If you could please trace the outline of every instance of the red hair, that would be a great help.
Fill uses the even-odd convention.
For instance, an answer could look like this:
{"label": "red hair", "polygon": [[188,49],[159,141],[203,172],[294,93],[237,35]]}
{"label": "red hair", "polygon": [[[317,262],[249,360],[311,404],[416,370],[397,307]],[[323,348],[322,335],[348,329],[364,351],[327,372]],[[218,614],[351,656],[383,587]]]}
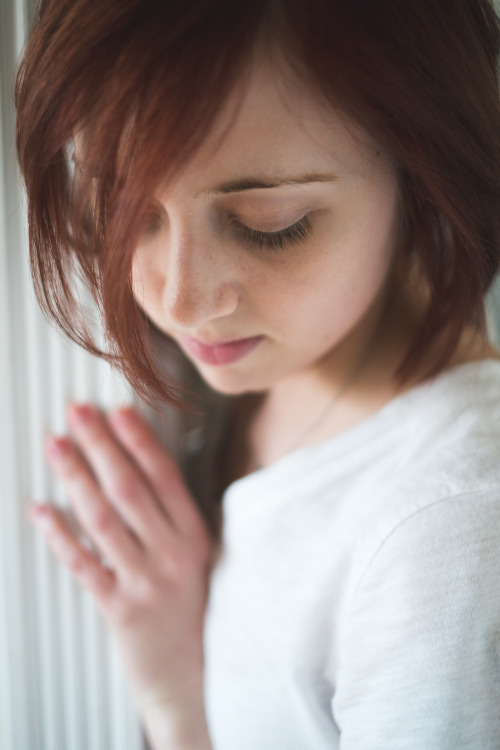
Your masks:
{"label": "red hair", "polygon": [[[466,325],[472,323],[484,331],[484,297],[498,269],[500,258],[500,111],[497,71],[500,37],[498,19],[489,0],[307,0],[183,0],[44,0],[40,5],[19,71],[16,86],[18,156],[27,189],[30,251],[35,290],[43,309],[73,340],[118,365],[141,394],[177,401],[173,386],[158,369],[151,345],[151,326],[134,299],[131,284],[131,262],[151,196],[195,153],[227,98],[244,77],[258,44],[279,51],[282,60],[331,104],[362,125],[393,160],[398,171],[405,214],[404,225],[407,247],[417,256],[431,291],[427,311],[397,374],[402,381],[410,377],[438,335],[445,333],[445,343],[428,374],[439,373],[451,356]],[[75,290],[75,274],[83,277],[101,309],[109,347],[104,353],[95,345]],[[72,176],[67,149],[76,132],[84,139],[85,166]]]}

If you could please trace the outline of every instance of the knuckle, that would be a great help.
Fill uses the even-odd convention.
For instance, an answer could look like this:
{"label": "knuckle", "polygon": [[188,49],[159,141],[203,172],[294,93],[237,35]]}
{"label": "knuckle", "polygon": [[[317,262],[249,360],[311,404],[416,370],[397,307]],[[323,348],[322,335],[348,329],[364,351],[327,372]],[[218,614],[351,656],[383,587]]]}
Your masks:
{"label": "knuckle", "polygon": [[105,598],[109,597],[113,590],[114,580],[114,574],[109,570],[104,570],[98,565],[92,565],[86,572],[86,581],[89,588],[100,598],[104,597]]}
{"label": "knuckle", "polygon": [[95,510],[91,515],[89,521],[92,530],[100,534],[106,534],[113,528],[115,517],[113,512],[110,507],[106,505],[102,505]]}
{"label": "knuckle", "polygon": [[132,502],[136,500],[139,494],[139,483],[136,474],[132,471],[122,471],[113,478],[110,490],[114,495],[127,502]]}
{"label": "knuckle", "polygon": [[113,602],[111,610],[111,615],[114,622],[122,628],[132,625],[137,618],[137,607],[127,598],[123,596],[118,596]]}
{"label": "knuckle", "polygon": [[200,556],[199,551],[192,547],[188,547],[176,554],[172,554],[169,558],[164,560],[164,571],[173,586],[183,588],[194,580],[200,578],[206,566],[203,558]]}
{"label": "knuckle", "polygon": [[76,575],[80,575],[84,573],[86,568],[86,563],[84,557],[81,552],[77,550],[74,550],[70,552],[67,563],[70,570]]}
{"label": "knuckle", "polygon": [[164,552],[156,557],[154,563],[158,574],[161,580],[165,581],[169,581],[177,576],[177,572],[181,565],[179,562],[179,555],[176,555],[171,549],[168,554]]}
{"label": "knuckle", "polygon": [[72,448],[68,450],[65,456],[61,461],[59,469],[59,474],[62,480],[71,482],[79,478],[85,472],[80,457],[75,448]]}
{"label": "knuckle", "polygon": [[139,576],[132,579],[127,582],[126,592],[122,592],[121,595],[115,598],[112,606],[113,612],[112,616],[114,621],[122,627],[131,627],[143,617],[145,612],[155,607],[159,599],[159,593],[157,588],[151,580],[146,577]]}
{"label": "knuckle", "polygon": [[148,576],[139,576],[132,583],[132,593],[134,601],[141,606],[147,606],[157,599],[158,594],[156,585]]}

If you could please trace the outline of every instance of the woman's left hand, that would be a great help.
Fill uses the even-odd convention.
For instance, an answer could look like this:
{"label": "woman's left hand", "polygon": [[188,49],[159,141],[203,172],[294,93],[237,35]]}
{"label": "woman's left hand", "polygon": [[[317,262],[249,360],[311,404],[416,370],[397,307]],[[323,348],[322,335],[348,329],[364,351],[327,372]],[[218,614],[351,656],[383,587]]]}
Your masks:
{"label": "woman's left hand", "polygon": [[136,411],[130,408],[119,410],[106,417],[92,406],[72,406],[67,415],[73,438],[49,438],[46,450],[52,468],[65,487],[78,520],[105,562],[90,550],[70,528],[62,513],[49,504],[33,506],[31,517],[39,523],[53,552],[71,571],[74,576],[93,596],[116,641],[143,719],[158,716],[172,721],[169,731],[182,733],[184,722],[189,720],[191,727],[204,725],[203,706],[203,625],[208,577],[215,549],[205,524],[174,462]]}

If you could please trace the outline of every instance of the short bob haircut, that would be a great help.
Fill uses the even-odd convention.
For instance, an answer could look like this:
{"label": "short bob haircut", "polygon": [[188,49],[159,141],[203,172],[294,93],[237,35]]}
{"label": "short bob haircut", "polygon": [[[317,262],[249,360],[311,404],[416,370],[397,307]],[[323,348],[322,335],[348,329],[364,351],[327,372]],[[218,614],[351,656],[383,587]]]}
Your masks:
{"label": "short bob haircut", "polygon": [[[405,382],[440,335],[445,342],[427,375],[435,375],[446,365],[466,325],[485,331],[484,297],[498,269],[500,254],[500,112],[497,69],[500,39],[499,22],[490,0],[157,0],[42,0],[19,70],[16,85],[18,157],[27,189],[31,264],[37,296],[44,310],[74,340],[120,367],[139,393],[178,403],[178,392],[157,367],[150,324],[134,299],[131,284],[131,261],[152,195],[194,155],[230,94],[242,84],[256,49],[264,48],[337,110],[361,125],[393,160],[399,179],[405,251],[417,260],[429,286],[429,301],[425,316],[394,377]],[[99,305],[108,343],[103,352],[93,340],[76,293],[75,277],[83,278]],[[68,156],[75,134],[80,134],[84,143],[84,165],[73,170]]]}

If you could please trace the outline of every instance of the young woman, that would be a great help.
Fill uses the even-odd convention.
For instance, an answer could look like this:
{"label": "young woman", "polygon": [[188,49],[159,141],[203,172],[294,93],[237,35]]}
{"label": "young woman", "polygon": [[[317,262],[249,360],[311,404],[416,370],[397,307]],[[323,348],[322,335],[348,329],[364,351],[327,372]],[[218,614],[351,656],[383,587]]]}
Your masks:
{"label": "young woman", "polygon": [[146,732],[154,749],[275,750],[497,749],[500,725],[500,364],[485,325],[484,297],[498,269],[500,254],[500,109],[496,68],[500,39],[497,17],[489,0],[238,0],[107,0],[44,0],[38,12],[17,81],[18,153],[27,188],[34,281],[43,307],[73,338],[97,352],[76,299],[76,276],[84,277],[100,307],[110,349],[101,353],[123,370],[140,393],[179,406],[180,392],[159,359],[162,339],[193,364],[210,391],[224,395],[230,412],[212,468],[220,487],[211,513],[201,511],[179,470],[136,411],[125,408],[105,416],[90,405],[72,405],[67,412],[71,436],[49,438],[46,452],[96,553],[79,541],[53,506],[37,506],[32,513],[55,553],[94,597],[121,651]]}

